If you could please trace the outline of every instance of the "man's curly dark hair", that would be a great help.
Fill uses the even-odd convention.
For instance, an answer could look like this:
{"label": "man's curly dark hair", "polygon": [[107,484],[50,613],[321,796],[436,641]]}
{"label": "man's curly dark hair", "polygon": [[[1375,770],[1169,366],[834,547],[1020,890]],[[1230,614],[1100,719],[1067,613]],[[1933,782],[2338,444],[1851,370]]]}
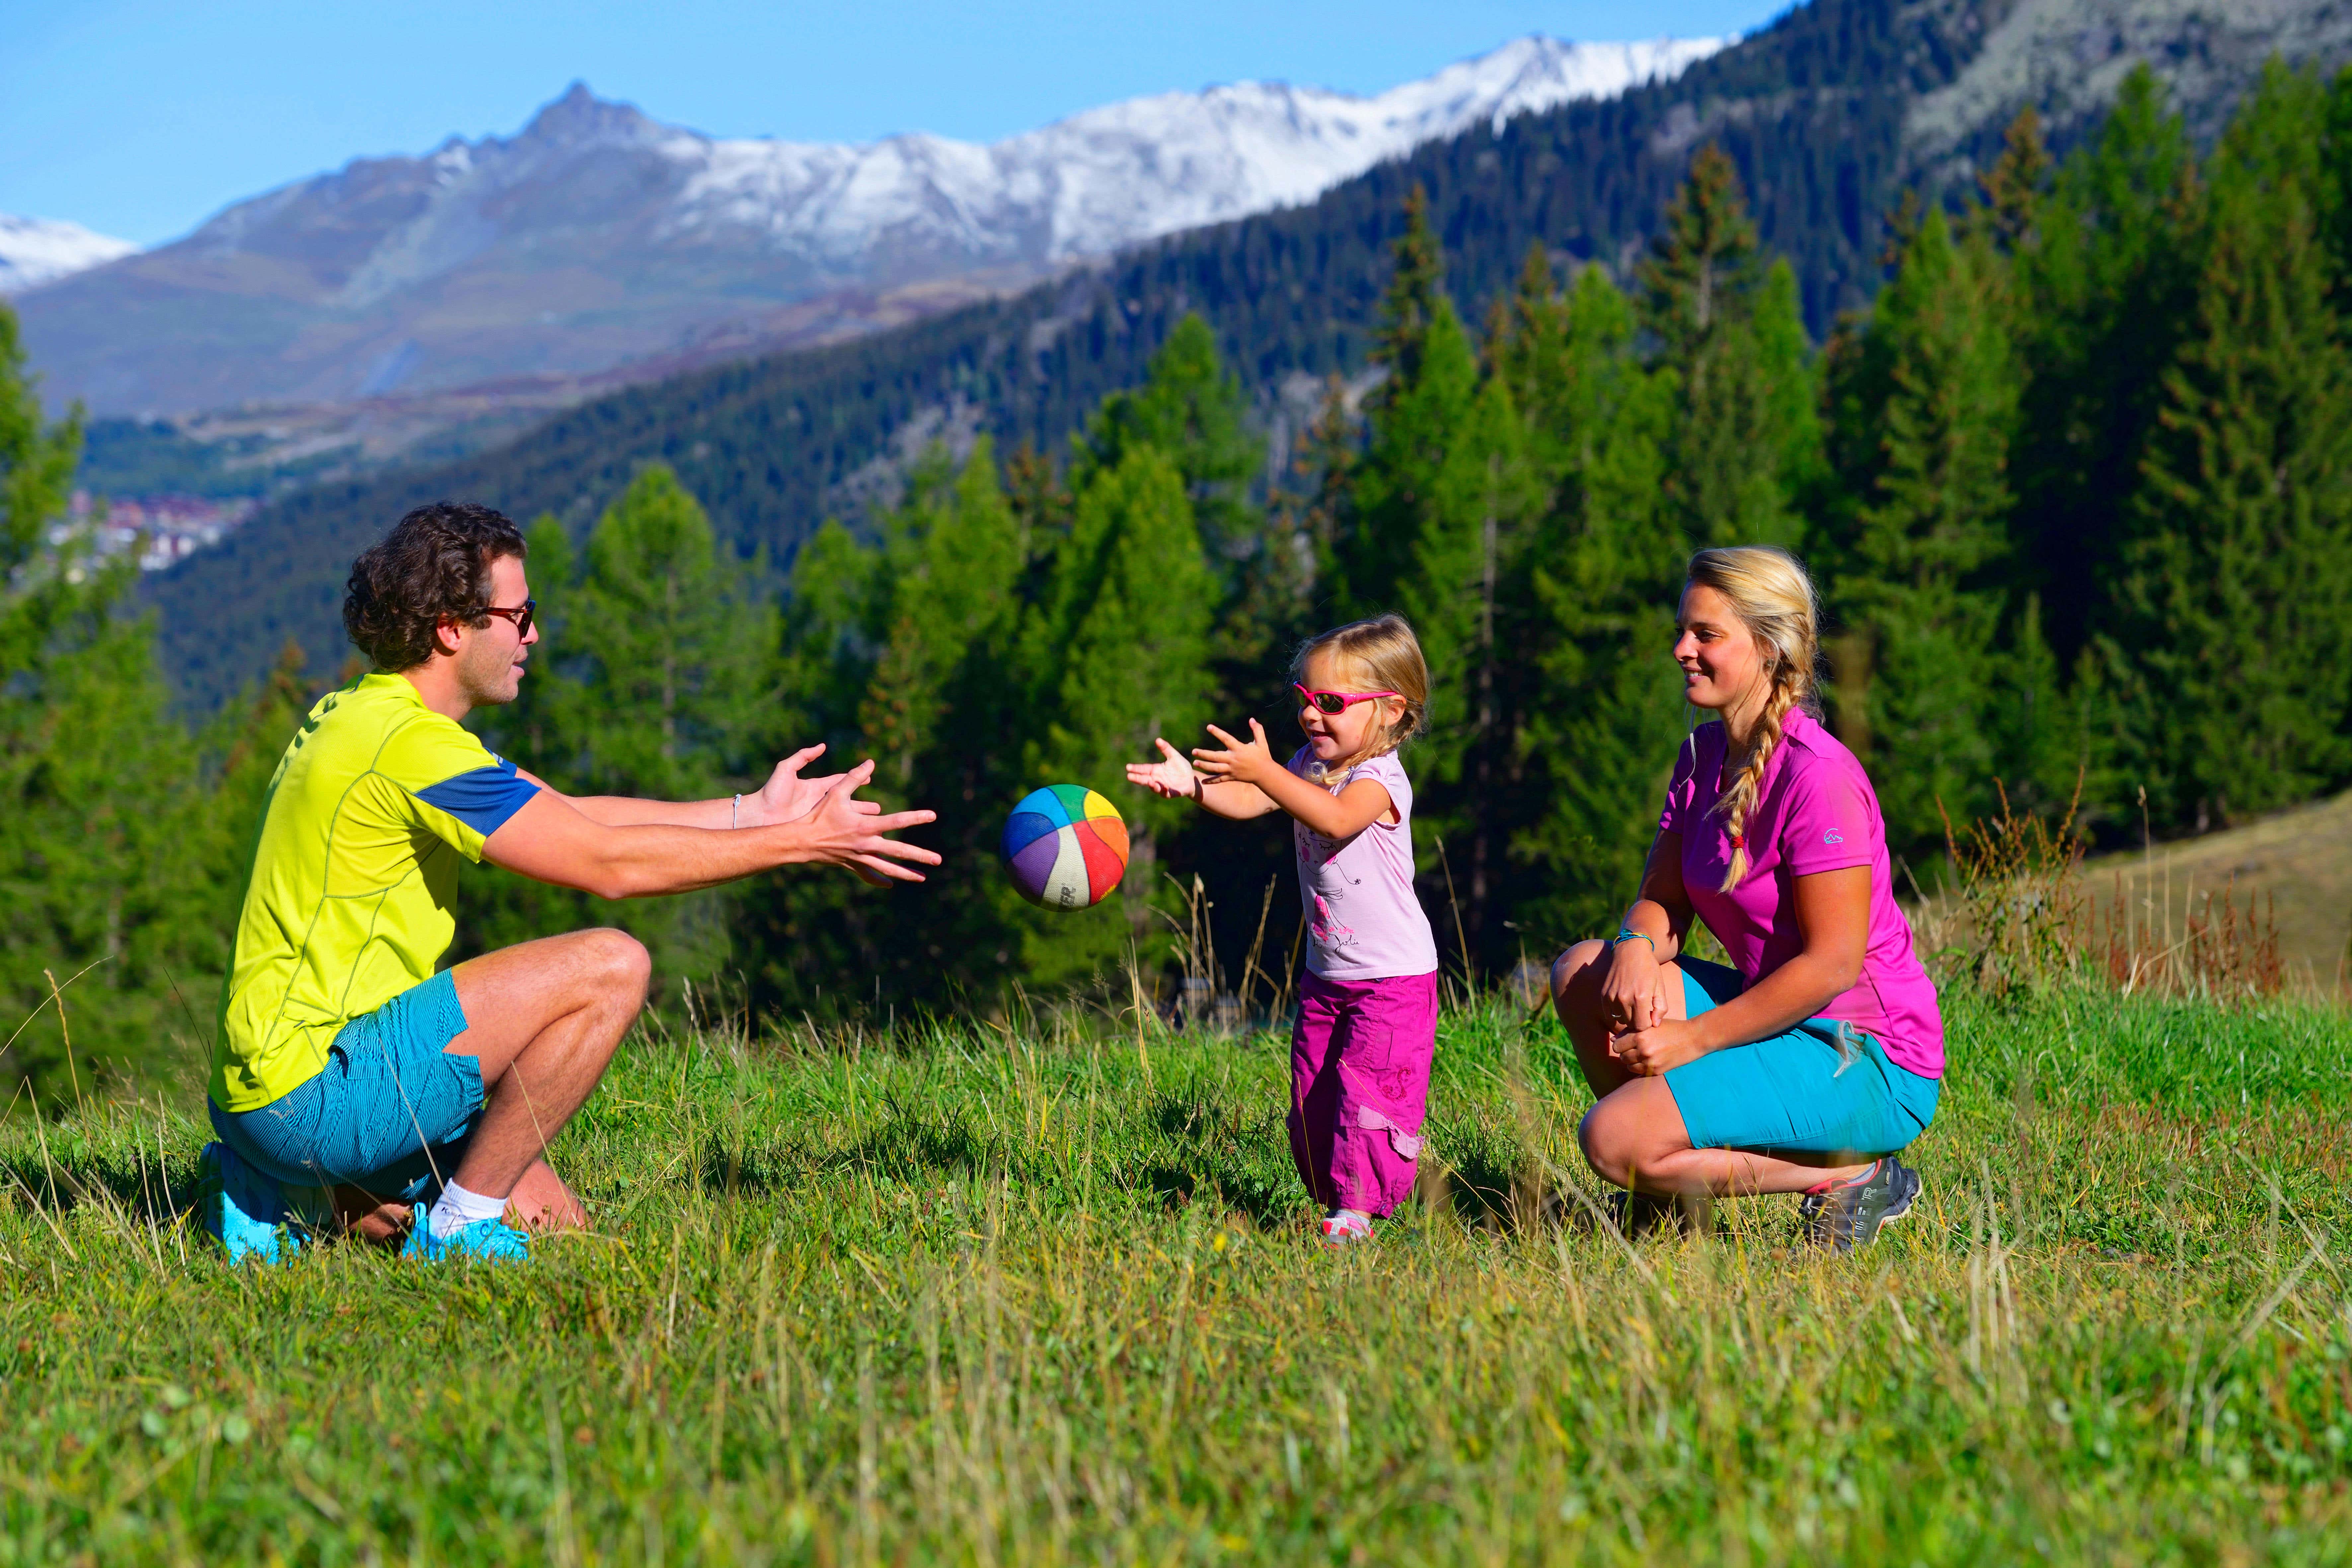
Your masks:
{"label": "man's curly dark hair", "polygon": [[488,624],[491,564],[501,556],[525,557],[525,540],[509,518],[480,504],[441,501],[413,509],[377,543],[353,562],[341,614],[350,640],[381,672],[394,673],[422,666],[434,654],[436,625],[445,617],[476,628]]}

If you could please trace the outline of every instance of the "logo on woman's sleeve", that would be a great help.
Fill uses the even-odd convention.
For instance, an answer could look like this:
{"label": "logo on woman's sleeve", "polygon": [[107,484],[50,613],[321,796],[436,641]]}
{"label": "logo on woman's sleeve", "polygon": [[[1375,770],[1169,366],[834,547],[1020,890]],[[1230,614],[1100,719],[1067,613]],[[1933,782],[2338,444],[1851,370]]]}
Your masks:
{"label": "logo on woman's sleeve", "polygon": [[1833,829],[1824,833],[1822,841],[1825,846],[1837,846],[1843,842],[1843,835]]}

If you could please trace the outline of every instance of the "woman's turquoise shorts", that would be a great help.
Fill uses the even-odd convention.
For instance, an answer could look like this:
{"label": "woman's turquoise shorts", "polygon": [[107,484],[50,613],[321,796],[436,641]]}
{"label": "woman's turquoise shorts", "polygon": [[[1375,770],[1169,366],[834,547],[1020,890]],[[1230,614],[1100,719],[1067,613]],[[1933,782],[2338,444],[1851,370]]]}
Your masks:
{"label": "woman's turquoise shorts", "polygon": [[[1816,1017],[1782,1035],[1708,1053],[1664,1074],[1694,1148],[1733,1148],[1787,1153],[1876,1155],[1901,1151],[1930,1124],[1937,1102],[1940,1081],[1916,1075],[1891,1062],[1876,1038],[1847,1029],[1860,1054],[1849,1063],[1843,1062],[1835,1041],[1841,1025]],[[1695,1018],[1740,994],[1746,985],[1738,972],[1725,965],[1681,957],[1688,1016]]]}

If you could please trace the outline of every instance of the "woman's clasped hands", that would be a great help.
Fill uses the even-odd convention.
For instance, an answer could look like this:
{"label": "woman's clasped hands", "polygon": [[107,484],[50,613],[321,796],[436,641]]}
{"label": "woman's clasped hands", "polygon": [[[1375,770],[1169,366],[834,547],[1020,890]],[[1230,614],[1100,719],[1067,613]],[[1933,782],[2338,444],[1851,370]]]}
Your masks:
{"label": "woman's clasped hands", "polygon": [[1682,984],[1680,972],[1656,961],[1649,942],[1633,938],[1615,944],[1602,990],[1602,1010],[1610,1053],[1634,1077],[1656,1077],[1703,1054],[1693,1037],[1694,1026],[1689,1020],[1668,1017],[1664,986]]}

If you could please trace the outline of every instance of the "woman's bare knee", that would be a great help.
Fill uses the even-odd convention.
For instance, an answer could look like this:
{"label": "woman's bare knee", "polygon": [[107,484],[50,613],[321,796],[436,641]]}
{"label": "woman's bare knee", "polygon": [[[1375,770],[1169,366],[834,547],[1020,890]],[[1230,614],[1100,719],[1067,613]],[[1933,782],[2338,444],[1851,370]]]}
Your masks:
{"label": "woman's bare knee", "polygon": [[1579,942],[1562,952],[1555,960],[1551,973],[1552,990],[1555,999],[1563,998],[1575,982],[1592,969],[1608,951],[1608,944],[1596,939]]}
{"label": "woman's bare knee", "polygon": [[1616,1118],[1605,1114],[1607,1106],[1605,1100],[1591,1108],[1580,1124],[1578,1134],[1580,1146],[1590,1168],[1604,1181],[1620,1187],[1631,1187],[1633,1165]]}
{"label": "woman's bare knee", "polygon": [[1638,1079],[1602,1098],[1587,1113],[1579,1129],[1579,1142],[1590,1167],[1603,1179],[1620,1187],[1633,1188],[1644,1172],[1652,1172],[1690,1147],[1670,1094],[1659,1079]]}

